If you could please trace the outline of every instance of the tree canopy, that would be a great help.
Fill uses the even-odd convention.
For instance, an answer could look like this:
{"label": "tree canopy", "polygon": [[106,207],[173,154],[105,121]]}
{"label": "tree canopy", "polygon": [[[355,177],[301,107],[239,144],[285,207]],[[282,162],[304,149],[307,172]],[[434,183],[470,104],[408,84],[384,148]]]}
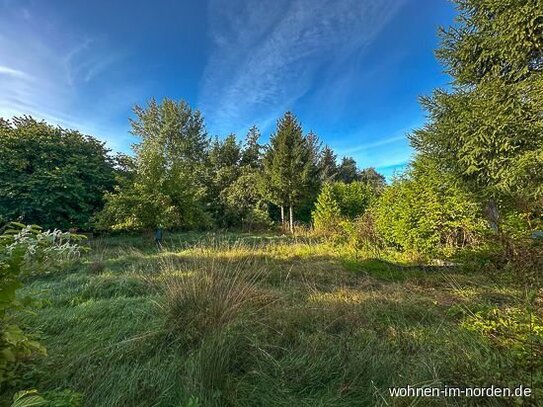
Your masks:
{"label": "tree canopy", "polygon": [[134,146],[136,170],[131,184],[108,195],[106,209],[101,216],[102,225],[112,224],[114,228],[148,229],[160,226],[174,228],[191,228],[204,227],[209,224],[209,217],[202,206],[202,198],[205,194],[205,161],[209,142],[200,113],[191,109],[186,103],[165,99],[159,103],[153,99],[148,102],[147,107],[134,106],[135,119],[131,119],[132,133],[141,138],[141,142]]}
{"label": "tree canopy", "polygon": [[308,192],[308,188],[314,180],[317,156],[315,152],[315,138],[303,136],[302,127],[294,115],[290,112],[286,112],[284,116],[278,121],[275,133],[271,136],[269,145],[264,158],[264,172],[266,179],[269,199],[274,203],[282,208],[289,208],[290,215],[289,220],[290,229],[293,230],[293,211],[295,206],[301,203]]}
{"label": "tree canopy", "polygon": [[104,194],[114,187],[114,174],[113,161],[103,143],[94,138],[75,131],[53,126],[28,116],[14,117],[11,121],[0,120],[0,219],[7,221],[18,219],[26,223],[38,224],[46,228],[77,228],[88,229],[91,225],[91,219],[104,205]]}
{"label": "tree canopy", "polygon": [[429,97],[422,98],[422,104],[428,113],[428,123],[411,135],[412,144],[420,153],[433,158],[441,170],[454,174],[455,180],[462,183],[483,201],[493,202],[503,209],[514,207],[532,210],[541,206],[543,195],[543,24],[543,1],[518,0],[511,4],[493,0],[457,0],[460,13],[455,26],[441,31],[441,45],[436,54],[453,78],[453,88],[449,91],[438,89]]}

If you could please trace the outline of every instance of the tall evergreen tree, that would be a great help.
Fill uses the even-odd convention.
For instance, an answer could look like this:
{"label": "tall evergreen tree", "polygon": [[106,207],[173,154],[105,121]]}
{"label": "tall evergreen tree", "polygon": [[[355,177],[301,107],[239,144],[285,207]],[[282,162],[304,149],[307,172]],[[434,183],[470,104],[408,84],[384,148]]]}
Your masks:
{"label": "tall evergreen tree", "polygon": [[289,207],[289,224],[291,232],[293,231],[293,208],[300,203],[306,193],[307,185],[309,184],[312,168],[312,154],[310,150],[308,141],[303,136],[301,126],[295,116],[290,112],[286,112],[282,118],[278,120],[276,131],[272,136],[264,160],[264,172],[270,200],[281,207],[281,218],[283,225],[285,221],[284,209]]}
{"label": "tall evergreen tree", "polygon": [[245,167],[249,167],[255,169],[260,168],[262,164],[261,162],[262,154],[262,147],[259,143],[260,136],[261,136],[260,132],[256,126],[252,126],[249,131],[245,138],[244,144],[241,157],[241,165]]}
{"label": "tall evergreen tree", "polygon": [[321,180],[323,183],[335,181],[338,174],[337,157],[333,150],[327,145],[322,149],[319,159],[319,163]]}
{"label": "tall evergreen tree", "polygon": [[294,211],[294,215],[299,221],[309,223],[311,220],[311,214],[314,208],[315,203],[323,183],[321,174],[320,159],[322,152],[322,143],[319,138],[314,132],[310,131],[304,138],[309,152],[309,158],[307,178],[307,182],[304,188],[303,195]]}
{"label": "tall evergreen tree", "polygon": [[302,215],[306,214],[307,220],[309,221],[311,216],[311,212],[320,190],[322,186],[322,180],[320,162],[320,158],[322,154],[322,143],[319,138],[314,132],[310,131],[305,137],[305,140],[309,155],[307,165],[308,167],[307,180],[305,188],[304,196],[302,200],[303,211]]}
{"label": "tall evergreen tree", "polygon": [[428,112],[429,122],[411,136],[412,145],[423,155],[435,159],[441,171],[450,172],[487,205],[487,214],[496,228],[499,223],[498,208],[506,209],[515,206],[535,209],[543,204],[543,31],[543,0],[521,0],[510,2],[491,0],[456,0],[460,13],[455,26],[441,31],[442,43],[437,55],[453,79],[452,91],[436,90],[431,97],[422,98],[422,104]]}
{"label": "tall evergreen tree", "polygon": [[356,162],[352,157],[343,157],[342,161],[338,169],[337,180],[346,183],[350,183],[356,181],[358,178],[358,171],[357,167]]}
{"label": "tall evergreen tree", "polygon": [[384,176],[378,172],[372,167],[361,170],[358,177],[360,181],[371,186],[374,192],[378,194],[378,193],[382,192],[386,185],[386,181]]}

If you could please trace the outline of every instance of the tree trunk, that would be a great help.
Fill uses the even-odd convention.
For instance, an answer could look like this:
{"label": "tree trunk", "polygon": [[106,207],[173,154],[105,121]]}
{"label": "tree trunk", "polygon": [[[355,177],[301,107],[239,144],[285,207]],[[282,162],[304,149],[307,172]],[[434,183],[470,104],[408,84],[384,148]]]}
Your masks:
{"label": "tree trunk", "polygon": [[488,221],[491,227],[496,233],[500,233],[500,220],[499,211],[496,202],[492,199],[490,199],[487,203],[485,209],[485,214]]}
{"label": "tree trunk", "polygon": [[294,232],[293,227],[293,208],[291,204],[289,207],[289,220],[290,232],[292,233]]}
{"label": "tree trunk", "polygon": [[281,228],[283,232],[285,229],[285,221],[284,210],[284,206],[282,205],[280,206],[281,214]]}

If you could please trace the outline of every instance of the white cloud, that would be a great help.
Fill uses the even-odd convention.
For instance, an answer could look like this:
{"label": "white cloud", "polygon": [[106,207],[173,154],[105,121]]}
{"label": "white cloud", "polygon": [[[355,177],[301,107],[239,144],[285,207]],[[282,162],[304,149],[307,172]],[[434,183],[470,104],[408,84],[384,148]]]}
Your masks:
{"label": "white cloud", "polygon": [[343,150],[342,153],[346,155],[350,154],[357,153],[381,147],[386,145],[393,144],[399,142],[406,142],[406,135],[398,135],[386,139],[370,142],[353,147]]}
{"label": "white cloud", "polygon": [[29,79],[32,77],[22,71],[5,66],[0,66],[0,75],[5,75],[20,79]]}
{"label": "white cloud", "polygon": [[115,83],[114,89],[106,82],[100,82],[100,75],[112,69],[118,69],[123,61],[123,55],[110,49],[105,39],[79,32],[76,26],[69,26],[65,21],[57,20],[55,15],[42,16],[41,21],[36,21],[27,9],[16,4],[0,5],[0,117],[10,118],[14,116],[27,114],[64,127],[74,128],[102,139],[113,149],[125,148],[127,136],[127,125],[119,127],[116,114],[126,109],[134,100],[139,89],[123,83]]}
{"label": "white cloud", "polygon": [[209,21],[211,28],[212,52],[201,85],[200,104],[207,118],[211,118],[210,127],[221,132],[245,126],[253,121],[269,123],[283,111],[289,108],[313,86],[322,70],[335,64],[340,64],[355,52],[359,52],[369,45],[395,12],[400,4],[399,0],[378,1],[342,0],[295,0],[290,2],[269,0],[256,2],[232,1],[227,8],[221,0],[212,0],[209,6]]}

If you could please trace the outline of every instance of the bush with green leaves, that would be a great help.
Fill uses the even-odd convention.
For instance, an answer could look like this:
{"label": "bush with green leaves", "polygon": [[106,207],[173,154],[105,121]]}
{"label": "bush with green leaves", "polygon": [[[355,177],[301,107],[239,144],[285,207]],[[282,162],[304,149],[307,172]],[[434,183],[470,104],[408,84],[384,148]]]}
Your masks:
{"label": "bush with green leaves", "polygon": [[337,235],[343,228],[339,225],[345,224],[363,215],[366,210],[376,197],[372,186],[366,183],[355,181],[350,183],[339,182],[329,183],[324,185],[317,199],[315,209],[312,214],[314,228],[317,233],[331,235]]}
{"label": "bush with green leaves", "polygon": [[26,358],[34,354],[45,354],[45,348],[23,331],[20,326],[13,321],[12,315],[13,311],[28,309],[35,301],[30,297],[20,298],[16,291],[22,287],[24,277],[38,273],[44,270],[50,270],[51,264],[79,257],[81,253],[81,247],[78,243],[84,236],[61,232],[57,230],[43,232],[40,227],[33,225],[26,226],[18,223],[10,223],[0,236],[0,385],[4,382],[12,383],[15,378],[14,372],[18,364]]}
{"label": "bush with green leaves", "polygon": [[348,219],[354,219],[364,214],[364,213],[374,199],[375,197],[374,188],[368,183],[357,181],[349,183],[338,182],[332,184],[332,193],[339,206],[341,215]]}
{"label": "bush with green leaves", "polygon": [[47,391],[42,394],[35,390],[28,390],[17,392],[14,397],[11,407],[81,407],[83,404],[83,398],[81,394],[68,389],[61,390]]}
{"label": "bush with green leaves", "polygon": [[543,320],[532,308],[518,307],[490,307],[480,311],[472,312],[463,319],[461,326],[467,330],[479,334],[492,345],[502,350],[506,354],[513,368],[521,371],[527,368],[531,371],[530,380],[532,388],[541,388],[543,384]]}
{"label": "bush with green leaves", "polygon": [[104,202],[104,193],[113,189],[115,181],[113,163],[103,142],[75,131],[53,126],[24,115],[7,121],[0,118],[0,222],[21,219],[22,222],[39,224],[46,228],[58,227],[63,229],[74,228],[89,229],[92,216],[102,209]]}
{"label": "bush with green leaves", "polygon": [[239,177],[221,192],[226,204],[226,211],[237,220],[236,224],[240,225],[243,230],[255,230],[268,229],[272,227],[272,222],[268,213],[268,207],[264,197],[262,181],[260,174],[254,170],[245,169]]}
{"label": "bush with green leaves", "polygon": [[481,238],[486,229],[486,223],[481,217],[479,205],[471,195],[455,185],[452,179],[439,171],[432,161],[419,157],[412,165],[407,174],[394,180],[391,186],[387,188],[371,209],[377,231],[388,245],[404,251],[431,256],[449,256],[461,249],[480,243]]}

